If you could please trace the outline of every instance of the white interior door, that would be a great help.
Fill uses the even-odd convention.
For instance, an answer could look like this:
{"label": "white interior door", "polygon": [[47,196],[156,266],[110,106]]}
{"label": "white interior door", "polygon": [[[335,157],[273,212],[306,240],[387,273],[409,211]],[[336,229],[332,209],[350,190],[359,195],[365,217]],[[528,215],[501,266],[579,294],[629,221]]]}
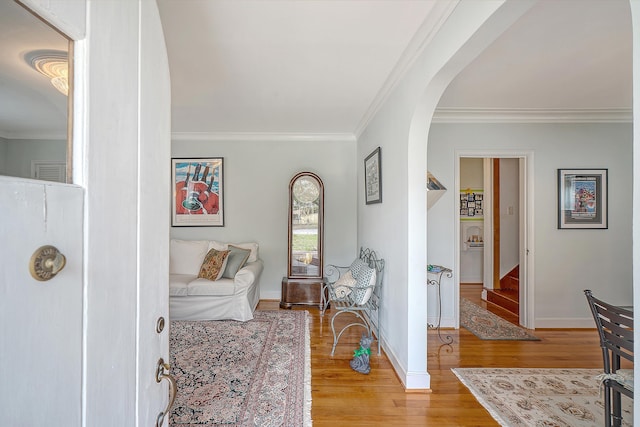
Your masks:
{"label": "white interior door", "polygon": [[[139,203],[138,243],[140,256],[138,260],[138,348],[137,363],[139,367],[138,382],[138,426],[168,425],[171,401],[175,393],[171,391],[172,373],[169,369],[160,386],[156,383],[155,368],[159,360],[169,363],[169,352],[168,267],[169,263],[170,197],[170,151],[171,95],[168,60],[159,13],[155,2],[141,1],[139,81],[140,90],[139,131],[139,154],[144,161],[139,163],[138,199]],[[158,329],[160,319],[164,319],[164,329]]]}
{"label": "white interior door", "polygon": [[[81,426],[83,294],[82,278],[83,248],[83,188],[71,185],[0,177],[0,234],[2,242],[0,249],[0,384],[0,426]],[[38,281],[30,275],[29,263],[34,251],[44,245],[54,245],[66,258],[65,267],[49,281]]]}

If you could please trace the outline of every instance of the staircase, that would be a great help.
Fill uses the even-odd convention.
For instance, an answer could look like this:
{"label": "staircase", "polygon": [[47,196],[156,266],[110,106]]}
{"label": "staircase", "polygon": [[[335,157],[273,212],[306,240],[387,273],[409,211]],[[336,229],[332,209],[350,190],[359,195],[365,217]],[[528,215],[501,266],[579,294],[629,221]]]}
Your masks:
{"label": "staircase", "polygon": [[518,316],[519,314],[519,266],[516,266],[500,280],[500,289],[487,290],[487,301],[496,305]]}

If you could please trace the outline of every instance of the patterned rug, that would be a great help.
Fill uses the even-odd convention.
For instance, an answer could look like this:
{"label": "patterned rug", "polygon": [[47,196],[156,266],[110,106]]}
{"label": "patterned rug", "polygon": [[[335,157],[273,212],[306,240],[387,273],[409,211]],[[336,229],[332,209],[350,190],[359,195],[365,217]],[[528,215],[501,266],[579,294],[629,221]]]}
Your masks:
{"label": "patterned rug", "polygon": [[255,311],[253,320],[245,322],[231,321],[172,321],[170,334],[171,370],[177,381],[178,393],[170,418],[170,425],[175,427],[200,426],[311,426],[310,346],[307,311]]}
{"label": "patterned rug", "polygon": [[[594,369],[532,369],[474,368],[456,368],[451,370],[501,426],[518,427],[522,426],[595,427],[604,425],[604,410],[602,396],[599,390],[599,381],[595,378],[601,371]],[[633,426],[633,402],[623,395],[623,426]]]}
{"label": "patterned rug", "polygon": [[460,303],[460,324],[479,338],[483,340],[540,340],[525,329],[505,320],[481,307],[462,297]]}

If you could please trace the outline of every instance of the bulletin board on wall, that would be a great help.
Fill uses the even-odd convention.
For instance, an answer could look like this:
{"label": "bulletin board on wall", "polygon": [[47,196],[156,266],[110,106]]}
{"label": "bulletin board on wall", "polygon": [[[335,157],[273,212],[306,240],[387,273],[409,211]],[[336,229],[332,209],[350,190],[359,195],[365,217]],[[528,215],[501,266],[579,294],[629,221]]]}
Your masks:
{"label": "bulletin board on wall", "polygon": [[483,219],[484,211],[484,199],[483,190],[479,189],[467,189],[460,192],[460,220],[479,220]]}

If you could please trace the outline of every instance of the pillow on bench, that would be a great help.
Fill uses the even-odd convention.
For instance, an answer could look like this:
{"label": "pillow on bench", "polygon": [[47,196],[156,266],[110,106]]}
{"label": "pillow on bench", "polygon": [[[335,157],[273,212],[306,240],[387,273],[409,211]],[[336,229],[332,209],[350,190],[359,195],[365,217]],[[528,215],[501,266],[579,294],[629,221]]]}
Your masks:
{"label": "pillow on bench", "polygon": [[368,266],[366,262],[359,258],[352,262],[348,270],[332,285],[335,296],[339,299],[343,299],[349,296],[356,305],[365,305],[369,300],[373,292],[374,287],[376,283],[376,270]]}
{"label": "pillow on bench", "polygon": [[367,303],[372,295],[376,280],[376,270],[370,267],[363,262],[363,264],[360,268],[356,278],[357,283],[353,290],[353,294],[354,302],[358,305],[363,305]]}
{"label": "pillow on bench", "polygon": [[347,272],[338,279],[334,284],[334,291],[337,298],[344,299],[352,292],[351,288],[355,286],[357,282],[353,276],[351,270],[347,270]]}

